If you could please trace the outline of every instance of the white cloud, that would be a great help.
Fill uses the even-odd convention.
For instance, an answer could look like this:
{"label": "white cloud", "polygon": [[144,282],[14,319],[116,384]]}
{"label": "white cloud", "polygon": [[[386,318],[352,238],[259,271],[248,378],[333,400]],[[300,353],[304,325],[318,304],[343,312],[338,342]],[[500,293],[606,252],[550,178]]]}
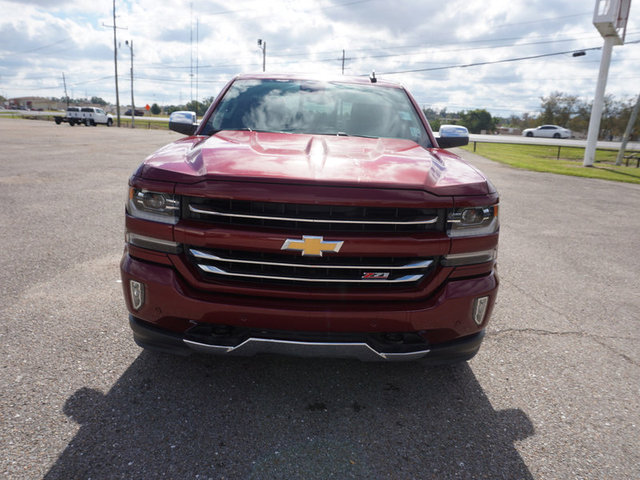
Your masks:
{"label": "white cloud", "polygon": [[[128,102],[130,52],[124,41],[133,39],[136,104],[154,103],[174,104],[214,95],[235,73],[262,70],[262,54],[255,41],[260,37],[267,42],[267,71],[340,73],[343,48],[346,56],[345,73],[363,75],[374,69],[390,80],[404,82],[421,104],[452,110],[486,108],[497,114],[521,113],[538,109],[540,97],[557,90],[589,99],[594,93],[600,50],[589,51],[586,56],[574,58],[569,54],[516,62],[426,71],[431,68],[496,61],[601,46],[603,41],[591,23],[592,6],[569,0],[511,0],[506,8],[502,0],[451,0],[445,3],[433,0],[288,0],[221,2],[194,0],[116,0],[117,24],[127,30],[118,30],[120,95],[122,102]],[[115,102],[111,2],[80,0],[55,1],[33,0],[19,2],[0,0],[0,94],[9,97],[33,95],[63,96],[62,75],[64,71],[70,91],[75,97],[96,95]],[[615,47],[607,91],[623,99],[637,94],[640,43]],[[640,40],[632,8],[627,40]],[[426,70],[421,72],[393,74],[407,70]]]}

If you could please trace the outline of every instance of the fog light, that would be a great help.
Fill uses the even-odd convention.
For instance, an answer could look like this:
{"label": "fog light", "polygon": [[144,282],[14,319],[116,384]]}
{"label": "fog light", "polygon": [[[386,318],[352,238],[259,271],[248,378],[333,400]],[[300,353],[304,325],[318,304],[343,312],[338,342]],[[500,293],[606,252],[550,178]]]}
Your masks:
{"label": "fog light", "polygon": [[144,291],[144,285],[141,283],[130,279],[130,289],[131,299],[132,305],[135,310],[139,310],[144,303],[145,292]]}
{"label": "fog light", "polygon": [[497,256],[497,249],[490,250],[444,255],[441,262],[442,265],[451,267],[477,264],[489,262],[496,260]]}
{"label": "fog light", "polygon": [[474,302],[472,316],[474,321],[477,325],[481,325],[483,323],[485,315],[489,300],[489,296],[480,297],[476,298]]}

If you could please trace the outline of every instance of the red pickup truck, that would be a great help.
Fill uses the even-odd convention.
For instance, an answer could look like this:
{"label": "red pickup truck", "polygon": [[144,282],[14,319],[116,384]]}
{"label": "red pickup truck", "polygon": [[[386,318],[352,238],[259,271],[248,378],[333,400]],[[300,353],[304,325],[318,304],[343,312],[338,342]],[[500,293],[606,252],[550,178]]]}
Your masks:
{"label": "red pickup truck", "polygon": [[497,293],[498,192],[480,171],[445,149],[469,143],[465,128],[442,129],[436,137],[416,102],[402,86],[374,79],[341,77],[334,79],[266,74],[237,76],[225,87],[199,124],[189,112],[175,112],[169,127],[188,136],[164,147],[147,158],[131,176],[126,211],[126,244],[121,264],[123,287],[135,341],[143,347],[183,354],[198,352],[226,355],[283,354],[299,356],[353,357],[363,360],[423,360],[432,363],[467,361],[479,350]]}

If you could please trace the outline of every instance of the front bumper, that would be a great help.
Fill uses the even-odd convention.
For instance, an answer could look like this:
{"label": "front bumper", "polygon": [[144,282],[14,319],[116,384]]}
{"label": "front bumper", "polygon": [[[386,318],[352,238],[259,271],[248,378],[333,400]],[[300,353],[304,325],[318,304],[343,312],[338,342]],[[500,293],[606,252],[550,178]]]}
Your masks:
{"label": "front bumper", "polygon": [[180,334],[160,329],[130,315],[130,325],[134,335],[134,339],[139,346],[169,353],[187,356],[193,353],[200,353],[230,356],[254,356],[258,354],[276,354],[300,357],[352,358],[364,361],[408,361],[422,359],[434,364],[460,362],[471,358],[478,352],[484,337],[484,330],[454,341],[406,352],[388,352],[380,351],[367,342],[330,342],[296,341],[273,338],[250,337],[235,346],[207,343],[191,340]]}
{"label": "front bumper", "polygon": [[[372,361],[412,360],[423,358],[446,362],[467,360],[478,351],[496,296],[499,281],[495,272],[470,278],[450,279],[425,300],[364,302],[350,301],[312,301],[219,294],[192,289],[172,266],[144,261],[133,257],[126,250],[120,266],[126,302],[132,317],[131,324],[136,342],[142,346],[183,354],[199,352],[233,356],[275,353],[298,356],[349,357]],[[145,285],[145,303],[138,309],[133,309],[129,287],[131,279]],[[473,300],[485,296],[490,299],[482,322],[478,325],[472,320]],[[206,333],[207,328],[215,330],[222,328],[233,332],[228,334]]]}

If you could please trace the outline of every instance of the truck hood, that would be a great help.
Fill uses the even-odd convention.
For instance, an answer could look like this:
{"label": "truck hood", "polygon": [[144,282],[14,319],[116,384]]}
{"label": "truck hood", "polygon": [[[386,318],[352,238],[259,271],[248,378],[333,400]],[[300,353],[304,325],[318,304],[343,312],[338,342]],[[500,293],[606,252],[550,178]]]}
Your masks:
{"label": "truck hood", "polygon": [[439,195],[481,195],[490,193],[486,179],[479,171],[452,153],[441,149],[425,149],[411,140],[376,138],[236,131],[224,131],[210,137],[191,137],[179,140],[162,148],[146,159],[136,174],[147,179],[192,184],[206,179],[235,180],[276,183],[349,186],[357,187],[423,190]]}

